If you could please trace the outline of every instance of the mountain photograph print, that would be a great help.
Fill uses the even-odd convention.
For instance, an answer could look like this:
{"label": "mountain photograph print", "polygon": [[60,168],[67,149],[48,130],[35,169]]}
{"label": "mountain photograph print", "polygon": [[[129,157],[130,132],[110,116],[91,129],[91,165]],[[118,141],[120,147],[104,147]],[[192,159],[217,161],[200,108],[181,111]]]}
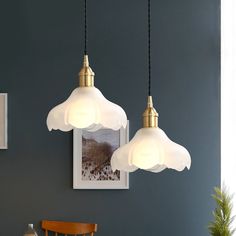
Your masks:
{"label": "mountain photograph print", "polygon": [[82,134],[82,180],[109,180],[116,181],[120,179],[120,172],[118,171],[113,172],[111,168],[110,163],[111,157],[114,151],[119,147],[120,143],[120,138],[119,131],[115,131],[107,129],[102,129],[95,132],[89,132],[83,131]]}
{"label": "mountain photograph print", "polygon": [[116,131],[108,129],[101,129],[97,131],[93,132],[89,132],[84,130],[74,129],[74,139],[73,143],[74,147],[74,159],[73,167],[74,171],[73,182],[73,188],[76,189],[128,189],[129,185],[128,180],[128,173],[117,171],[113,172],[111,168],[110,162],[113,152],[119,147],[124,144],[128,142],[128,125],[127,128]]}
{"label": "mountain photograph print", "polygon": [[7,94],[5,93],[0,93],[0,149],[6,149],[8,148],[7,141]]}

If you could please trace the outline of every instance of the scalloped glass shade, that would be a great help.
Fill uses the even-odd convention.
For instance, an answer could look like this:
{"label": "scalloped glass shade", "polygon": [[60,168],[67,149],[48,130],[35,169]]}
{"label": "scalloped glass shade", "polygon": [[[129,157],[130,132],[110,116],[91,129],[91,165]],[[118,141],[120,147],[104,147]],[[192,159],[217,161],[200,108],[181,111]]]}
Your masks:
{"label": "scalloped glass shade", "polygon": [[73,91],[68,99],[64,102],[53,108],[49,113],[47,119],[47,125],[50,132],[52,129],[56,130],[58,129],[62,131],[69,131],[74,128],[85,129],[89,131],[95,131],[101,128],[106,128],[116,130],[118,130],[122,127],[126,128],[127,122],[127,118],[125,113],[123,109],[119,106],[107,100],[99,90],[95,87],[78,87]]}
{"label": "scalloped glass shade", "polygon": [[158,128],[143,128],[138,131],[130,142],[115,151],[111,159],[111,166],[113,171],[118,170],[122,170],[128,172],[132,172],[138,169],[138,168],[153,172],[160,172],[166,168],[174,169],[178,171],[182,171],[186,167],[190,170],[191,162],[191,158],[189,152],[185,148],[180,145],[175,143],[168,138],[164,131],[157,127]]}

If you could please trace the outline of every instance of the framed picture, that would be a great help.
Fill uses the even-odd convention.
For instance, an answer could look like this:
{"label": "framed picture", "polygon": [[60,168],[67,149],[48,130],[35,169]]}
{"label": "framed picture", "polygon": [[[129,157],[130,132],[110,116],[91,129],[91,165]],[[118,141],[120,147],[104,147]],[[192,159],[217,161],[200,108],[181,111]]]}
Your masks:
{"label": "framed picture", "polygon": [[112,130],[108,129],[101,129],[95,132],[90,132],[77,129],[74,129],[73,134],[73,188],[76,189],[129,189],[129,174],[125,172],[119,171],[113,172],[110,165],[110,160],[113,153],[118,147],[127,143],[129,138],[129,125],[127,125],[126,129],[121,129],[117,131]]}
{"label": "framed picture", "polygon": [[7,93],[0,93],[0,149],[6,149],[8,148],[7,141]]}

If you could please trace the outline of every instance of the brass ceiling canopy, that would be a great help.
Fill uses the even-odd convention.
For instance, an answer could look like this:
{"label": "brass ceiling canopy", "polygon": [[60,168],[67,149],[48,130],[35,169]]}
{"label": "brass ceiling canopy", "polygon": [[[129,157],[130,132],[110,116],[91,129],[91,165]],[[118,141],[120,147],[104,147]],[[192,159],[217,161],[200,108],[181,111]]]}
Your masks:
{"label": "brass ceiling canopy", "polygon": [[94,79],[95,73],[94,73],[89,65],[89,62],[88,55],[84,55],[83,66],[79,73],[79,83],[80,87],[93,87],[94,85]]}
{"label": "brass ceiling canopy", "polygon": [[152,96],[148,96],[147,108],[146,109],[143,114],[143,128],[157,128],[158,126],[158,114],[153,106]]}

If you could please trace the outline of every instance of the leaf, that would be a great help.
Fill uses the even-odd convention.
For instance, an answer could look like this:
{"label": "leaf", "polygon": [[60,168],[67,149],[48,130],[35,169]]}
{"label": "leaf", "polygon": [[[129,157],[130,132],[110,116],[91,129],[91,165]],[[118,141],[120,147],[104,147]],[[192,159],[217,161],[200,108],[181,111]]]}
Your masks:
{"label": "leaf", "polygon": [[215,193],[212,196],[216,203],[216,207],[214,211],[213,210],[213,215],[214,221],[210,222],[208,226],[209,233],[213,236],[232,236],[235,231],[234,227],[232,230],[232,225],[234,221],[235,216],[232,216],[232,210],[233,206],[232,201],[232,195],[229,194],[225,186],[224,185],[222,189],[218,188],[220,187],[215,187],[214,190]]}

